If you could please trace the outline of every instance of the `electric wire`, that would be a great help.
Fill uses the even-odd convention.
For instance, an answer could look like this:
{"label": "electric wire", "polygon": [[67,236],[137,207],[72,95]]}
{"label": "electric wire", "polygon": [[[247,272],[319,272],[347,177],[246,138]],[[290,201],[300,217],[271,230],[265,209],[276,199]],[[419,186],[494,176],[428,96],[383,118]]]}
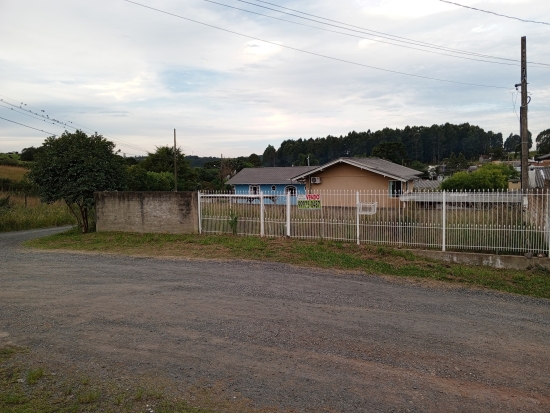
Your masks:
{"label": "electric wire", "polygon": [[[52,124],[56,126],[68,127],[78,131],[79,128],[48,117],[47,119],[42,115],[29,109],[23,108],[22,105],[28,106],[22,102],[19,106],[6,101],[4,99],[0,99],[0,106],[13,111],[38,120],[46,122],[53,120]],[[132,149],[144,152],[147,154],[151,152],[143,147],[122,141],[118,138],[114,138],[108,135],[102,135],[115,141],[119,141],[122,146]],[[203,157],[208,157],[208,156],[194,150],[192,150],[186,146],[177,145],[189,152],[193,152]],[[71,121],[67,121],[72,124],[78,126],[83,130],[94,132],[90,129]],[[0,95],[15,102],[16,100],[3,95]],[[13,107],[10,108],[1,104],[4,103]],[[143,156],[145,155],[130,154],[136,156]],[[129,154],[128,152],[121,151],[124,153]]]}
{"label": "electric wire", "polygon": [[[483,62],[494,64],[513,66],[520,66],[519,62],[517,63],[510,63],[490,61],[491,60],[478,59],[470,57],[460,56],[429,50],[419,48],[377,39],[372,37],[376,36],[368,33],[362,36],[357,35],[324,28],[280,18],[252,11],[236,7],[210,0],[203,0],[203,1],[229,8],[260,16],[293,24],[316,29],[324,31],[343,35],[356,38],[363,39],[367,38],[369,40],[376,42],[395,46],[424,52],[468,60]],[[318,23],[325,24],[322,21]],[[350,30],[345,28],[343,29]]]}
{"label": "electric wire", "polygon": [[52,136],[59,136],[50,132],[35,128],[27,125],[10,120],[2,117],[0,117],[0,119],[17,124],[28,128],[48,134]]}
{"label": "electric wire", "polygon": [[376,70],[411,77],[447,83],[488,88],[509,90],[508,87],[489,85],[470,83],[437,78],[433,77],[418,75],[364,64],[314,52],[309,51],[277,43],[223,28],[179,15],[139,3],[129,0],[123,0],[123,1],[148,9],[198,24],[243,37],[284,48],[319,57],[331,60]]}
{"label": "electric wire", "polygon": [[[28,109],[23,108],[21,105],[15,105],[0,98],[0,104],[2,102],[14,107],[41,117],[35,119],[47,121],[49,120],[57,123],[57,126],[61,126],[68,127],[72,128],[76,130],[79,129],[71,125],[64,123],[52,118],[49,118],[49,115],[44,116],[39,114],[38,112],[34,112]],[[129,148],[147,153],[149,153],[147,149],[131,143],[126,142],[117,138],[107,135],[102,136],[108,137],[113,140],[117,142],[121,145]],[[85,130],[91,133],[97,133],[91,129],[84,126],[71,121],[68,122],[74,125],[79,126],[81,130]],[[0,95],[10,100],[15,101],[15,100],[4,95]],[[16,112],[24,114],[22,112],[15,110]]]}
{"label": "electric wire", "polygon": [[[293,11],[293,12],[313,17],[357,29],[361,31],[345,28],[347,27],[335,26],[348,30],[355,31],[360,33],[371,34],[373,33],[380,37],[409,44],[436,49],[449,52],[499,60],[515,62],[520,62],[516,59],[504,58],[490,55],[451,48],[434,44],[394,35],[357,26],[352,25],[335,20],[303,12],[286,7],[281,6],[268,2],[260,0],[253,0],[253,1],[271,5],[283,9]],[[274,9],[244,0],[235,0],[240,2],[285,14],[304,19],[306,18],[289,13],[276,9]],[[546,63],[534,62],[530,61],[526,63],[533,65],[550,66],[550,64]],[[328,23],[313,20],[319,23],[328,25]]]}
{"label": "electric wire", "polygon": [[457,3],[445,0],[440,0],[438,1],[442,2],[469,9],[481,12],[495,15],[501,17],[517,20],[528,23],[533,23],[537,24],[550,25],[550,23],[539,21],[529,20],[516,17],[502,14],[477,8],[469,6],[464,5]]}

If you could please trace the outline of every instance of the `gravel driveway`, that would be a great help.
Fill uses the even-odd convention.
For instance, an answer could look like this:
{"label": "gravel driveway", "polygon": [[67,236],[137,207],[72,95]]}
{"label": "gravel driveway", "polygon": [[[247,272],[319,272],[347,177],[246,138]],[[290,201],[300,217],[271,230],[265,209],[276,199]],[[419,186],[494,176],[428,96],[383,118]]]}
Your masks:
{"label": "gravel driveway", "polygon": [[361,274],[349,274],[264,263],[172,260],[104,255],[37,252],[21,248],[21,241],[59,231],[55,229],[0,234],[0,345],[9,342],[27,347],[56,361],[85,369],[100,365],[110,377],[153,374],[182,388],[199,381],[209,383],[222,381],[229,392],[238,391],[260,406],[274,405],[309,412],[328,408],[341,412],[550,412],[550,301],[484,291],[424,284]]}

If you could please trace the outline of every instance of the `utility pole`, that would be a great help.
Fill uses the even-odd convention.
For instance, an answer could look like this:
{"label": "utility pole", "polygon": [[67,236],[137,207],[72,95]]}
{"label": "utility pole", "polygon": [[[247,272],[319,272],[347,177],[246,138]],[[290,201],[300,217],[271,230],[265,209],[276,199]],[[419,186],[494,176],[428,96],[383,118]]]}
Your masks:
{"label": "utility pole", "polygon": [[176,134],[176,129],[174,129],[174,173],[174,191],[177,192],[177,157]]}
{"label": "utility pole", "polygon": [[520,120],[521,153],[521,187],[524,191],[529,188],[528,159],[529,149],[528,144],[529,139],[528,124],[528,106],[527,83],[527,69],[526,46],[526,38],[524,35],[521,39],[521,97]]}

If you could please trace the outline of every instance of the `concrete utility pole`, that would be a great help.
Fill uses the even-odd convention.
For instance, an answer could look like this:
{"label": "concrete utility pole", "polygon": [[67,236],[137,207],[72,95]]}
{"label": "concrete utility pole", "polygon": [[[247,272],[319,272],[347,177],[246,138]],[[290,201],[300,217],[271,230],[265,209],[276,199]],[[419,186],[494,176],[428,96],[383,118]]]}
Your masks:
{"label": "concrete utility pole", "polygon": [[177,152],[176,147],[177,149],[176,142],[176,129],[174,129],[174,186],[174,191],[177,192]]}
{"label": "concrete utility pole", "polygon": [[521,38],[521,97],[520,120],[521,154],[521,186],[522,190],[527,190],[529,187],[528,160],[529,149],[528,144],[529,139],[528,134],[528,106],[527,83],[527,69],[526,46],[526,38],[525,36]]}

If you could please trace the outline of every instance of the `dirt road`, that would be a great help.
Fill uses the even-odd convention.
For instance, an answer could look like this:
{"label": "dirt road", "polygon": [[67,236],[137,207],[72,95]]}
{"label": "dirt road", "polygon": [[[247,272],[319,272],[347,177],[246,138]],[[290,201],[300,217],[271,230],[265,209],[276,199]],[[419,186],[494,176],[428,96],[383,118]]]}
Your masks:
{"label": "dirt road", "polygon": [[0,234],[0,344],[11,342],[83,370],[100,368],[108,377],[154,375],[183,388],[200,380],[210,383],[222,380],[229,392],[239,392],[259,405],[273,405],[305,411],[320,411],[325,407],[341,412],[550,412],[550,301],[475,290],[430,286],[360,274],[346,274],[265,263],[168,260],[102,255],[34,252],[20,247],[22,240],[48,234],[55,230]]}

